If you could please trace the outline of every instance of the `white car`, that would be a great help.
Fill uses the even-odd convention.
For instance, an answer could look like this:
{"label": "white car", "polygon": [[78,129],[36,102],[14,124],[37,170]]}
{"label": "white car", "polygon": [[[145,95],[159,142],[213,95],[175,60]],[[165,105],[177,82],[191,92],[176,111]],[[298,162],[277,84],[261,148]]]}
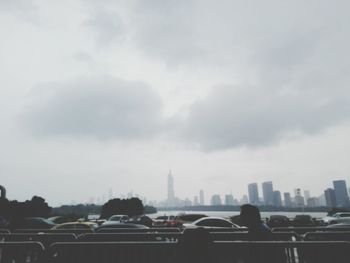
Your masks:
{"label": "white car", "polygon": [[203,217],[205,218],[201,218],[191,223],[184,223],[183,226],[185,228],[195,228],[200,227],[209,228],[239,228],[241,227],[231,222],[230,221],[220,217]]}
{"label": "white car", "polygon": [[107,221],[102,224],[103,225],[113,224],[118,223],[123,223],[128,222],[129,218],[130,220],[129,216],[125,215],[114,215],[109,218],[108,219]]}
{"label": "white car", "polygon": [[332,215],[333,216],[328,216],[322,219],[324,223],[328,224],[332,224],[348,222],[350,223],[350,212],[339,212]]}

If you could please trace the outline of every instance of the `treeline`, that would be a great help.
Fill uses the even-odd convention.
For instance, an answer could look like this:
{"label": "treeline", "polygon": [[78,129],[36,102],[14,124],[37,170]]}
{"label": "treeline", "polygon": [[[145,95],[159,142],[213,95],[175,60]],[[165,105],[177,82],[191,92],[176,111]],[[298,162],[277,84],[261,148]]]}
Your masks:
{"label": "treeline", "polygon": [[27,217],[40,217],[47,218],[51,216],[65,216],[71,218],[80,218],[82,217],[87,218],[90,214],[101,215],[101,218],[104,218],[112,213],[117,214],[126,214],[132,216],[137,215],[148,214],[157,212],[156,208],[143,205],[141,200],[137,198],[125,199],[114,199],[110,200],[102,206],[98,205],[90,204],[66,205],[54,208],[50,207],[43,197],[35,196],[30,200],[22,202],[15,200],[10,201],[5,198],[0,198],[0,221],[4,220],[12,222]]}
{"label": "treeline", "polygon": [[68,205],[64,205],[59,207],[53,208],[53,215],[57,215],[75,217],[85,217],[85,218],[89,215],[100,215],[100,218],[103,219],[107,218],[114,214],[125,214],[131,216],[156,213],[157,209],[151,206],[144,206],[139,198],[123,199],[116,198],[110,200],[103,205],[88,204]]}
{"label": "treeline", "polygon": [[16,221],[26,217],[42,217],[46,218],[51,215],[52,209],[46,202],[44,198],[37,196],[33,196],[31,200],[27,200],[23,202],[20,202],[16,200],[10,201],[5,198],[0,199],[0,216],[11,222],[16,222]]}

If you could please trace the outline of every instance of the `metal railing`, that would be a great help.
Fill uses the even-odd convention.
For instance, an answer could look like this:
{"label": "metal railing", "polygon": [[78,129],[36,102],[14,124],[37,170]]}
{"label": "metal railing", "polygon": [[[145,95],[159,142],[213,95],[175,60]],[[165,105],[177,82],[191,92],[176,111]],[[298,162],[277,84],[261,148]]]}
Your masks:
{"label": "metal railing", "polygon": [[44,248],[42,244],[37,242],[0,242],[0,262],[3,263],[41,263],[44,255]]}
{"label": "metal railing", "polygon": [[182,262],[201,263],[291,263],[348,263],[350,258],[350,243],[338,241],[330,242],[321,242],[257,241],[226,241],[200,242],[196,243],[168,242],[60,242],[52,244],[48,249],[44,250],[44,246],[36,242],[0,242],[0,263],[96,263],[110,263],[114,262],[127,263],[178,263]]}
{"label": "metal railing", "polygon": [[334,231],[340,232],[349,231],[349,228],[336,228],[318,227],[275,227],[277,228],[272,228],[272,232],[294,232],[298,234],[302,235],[309,232],[330,232],[336,232]]}
{"label": "metal railing", "polygon": [[151,228],[145,229],[139,228],[105,228],[97,229],[96,233],[152,233],[156,232],[161,233],[161,232],[172,233],[179,233],[182,231],[178,228],[167,228],[163,227],[165,228]]}

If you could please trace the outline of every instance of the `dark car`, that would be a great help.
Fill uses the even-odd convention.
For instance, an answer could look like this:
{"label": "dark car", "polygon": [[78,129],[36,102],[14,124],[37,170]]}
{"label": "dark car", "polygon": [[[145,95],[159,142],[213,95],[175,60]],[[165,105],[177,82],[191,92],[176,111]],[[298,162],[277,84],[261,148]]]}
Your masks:
{"label": "dark car", "polygon": [[141,215],[143,216],[139,216],[133,217],[127,222],[133,224],[138,224],[143,225],[148,227],[152,227],[153,220],[149,217],[145,215]]}
{"label": "dark car", "polygon": [[296,215],[294,219],[292,221],[292,226],[295,227],[311,227],[316,225],[314,220],[313,219],[310,215]]}
{"label": "dark car", "polygon": [[275,227],[286,227],[290,226],[290,221],[288,217],[283,215],[271,215],[269,219],[267,221],[267,225],[272,228]]}
{"label": "dark car", "polygon": [[16,222],[13,228],[20,229],[50,229],[56,225],[55,223],[50,220],[44,218],[38,217],[28,217]]}

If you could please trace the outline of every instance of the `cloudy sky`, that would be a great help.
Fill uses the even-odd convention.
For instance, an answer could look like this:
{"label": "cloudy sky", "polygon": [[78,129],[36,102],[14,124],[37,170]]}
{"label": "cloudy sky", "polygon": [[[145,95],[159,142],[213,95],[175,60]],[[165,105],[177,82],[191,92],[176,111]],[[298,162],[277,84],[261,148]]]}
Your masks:
{"label": "cloudy sky", "polygon": [[311,0],[307,1],[183,0],[64,0],[56,1],[34,0],[0,0],[0,143],[0,184],[6,186],[9,199],[25,200],[36,194],[44,197],[52,205],[75,202],[87,202],[91,197],[100,198],[111,188],[116,196],[132,191],[153,200],[163,200],[166,196],[166,177],[171,168],[175,179],[175,192],[178,197],[193,199],[200,189],[204,189],[207,201],[212,193],[231,193],[237,198],[246,193],[248,183],[272,180],[276,189],[289,192],[298,187],[310,190],[312,195],[318,195],[336,179],[350,179],[350,55],[349,1]]}

